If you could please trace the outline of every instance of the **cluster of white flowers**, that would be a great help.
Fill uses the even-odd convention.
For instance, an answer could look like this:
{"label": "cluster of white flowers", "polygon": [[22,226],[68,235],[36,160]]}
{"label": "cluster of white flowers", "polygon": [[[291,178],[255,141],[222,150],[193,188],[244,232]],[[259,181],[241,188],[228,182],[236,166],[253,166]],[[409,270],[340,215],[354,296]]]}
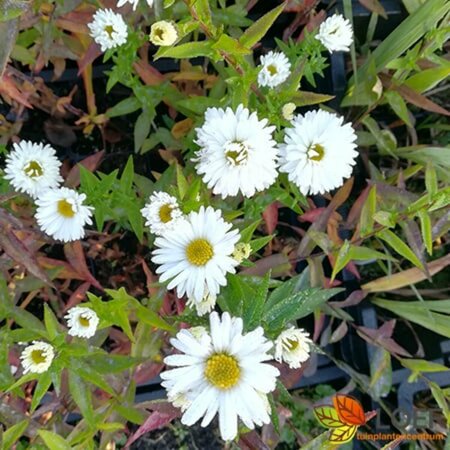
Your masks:
{"label": "cluster of white flowers", "polygon": [[[41,341],[34,341],[32,344],[27,346],[22,352],[20,357],[22,364],[24,374],[31,373],[41,374],[47,371],[50,367],[55,357],[55,350],[51,344]],[[87,307],[82,307],[78,306],[70,309],[65,317],[67,321],[69,335],[85,338],[90,338],[95,334],[99,321],[97,314],[91,309]]]}
{"label": "cluster of white flowers", "polygon": [[84,225],[92,223],[91,217],[93,208],[83,204],[86,198],[85,194],[79,194],[74,190],[59,186],[63,180],[59,171],[61,164],[56,155],[55,149],[48,145],[38,144],[27,141],[22,141],[17,144],[13,144],[13,149],[6,158],[5,177],[17,191],[26,193],[35,200],[37,207],[35,216],[41,230],[56,239],[67,242],[83,238],[85,234]]}
{"label": "cluster of white flowers", "polygon": [[205,122],[202,127],[197,129],[197,144],[201,147],[195,158],[197,173],[203,177],[203,181],[217,194],[224,198],[242,193],[245,197],[252,197],[256,192],[264,190],[273,184],[278,176],[277,167],[288,175],[289,180],[296,184],[303,194],[310,194],[324,193],[342,185],[344,179],[350,177],[357,153],[355,149],[356,134],[350,124],[343,124],[343,119],[334,114],[320,110],[307,112],[304,116],[300,115],[294,116],[291,104],[284,112],[291,121],[291,127],[286,129],[284,143],[277,147],[271,135],[275,128],[267,125],[267,119],[259,121],[256,115],[240,105],[235,112],[230,108],[225,109],[211,108],[205,112]]}
{"label": "cluster of white flowers", "polygon": [[[122,15],[110,9],[98,9],[92,17],[93,21],[88,24],[90,35],[100,47],[102,52],[119,47],[127,42],[128,34],[128,27]],[[154,45],[161,46],[169,46],[174,44],[178,38],[178,33],[176,25],[174,23],[162,20],[152,24],[150,32],[149,39]],[[129,2],[135,10],[140,0],[119,0],[116,6],[120,8]],[[153,0],[146,0],[149,6],[153,7]]]}

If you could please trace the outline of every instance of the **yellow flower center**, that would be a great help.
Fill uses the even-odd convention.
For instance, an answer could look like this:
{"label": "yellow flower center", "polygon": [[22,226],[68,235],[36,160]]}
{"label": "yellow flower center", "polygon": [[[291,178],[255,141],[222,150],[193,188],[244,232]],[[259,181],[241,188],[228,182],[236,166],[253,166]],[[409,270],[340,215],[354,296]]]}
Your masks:
{"label": "yellow flower center", "polygon": [[236,141],[234,142],[227,142],[225,145],[225,156],[227,160],[232,166],[243,165],[247,162],[248,156],[248,148],[245,144],[241,142]]}
{"label": "yellow flower center", "polygon": [[44,354],[43,350],[33,350],[31,353],[31,358],[34,364],[40,364],[46,362],[46,358]]}
{"label": "yellow flower center", "polygon": [[90,322],[89,319],[82,316],[79,316],[78,320],[80,325],[83,327],[88,327],[90,326]]}
{"label": "yellow flower center", "polygon": [[299,341],[298,340],[290,339],[286,339],[285,344],[286,346],[289,351],[293,351],[297,349],[299,345]]}
{"label": "yellow flower center", "polygon": [[74,208],[73,210],[73,205],[66,200],[64,199],[63,199],[58,201],[57,208],[58,211],[63,217],[70,218],[74,217],[75,213]]}
{"label": "yellow flower center", "polygon": [[155,27],[154,32],[155,37],[162,41],[164,41],[165,35],[165,30],[161,28],[157,27]]}
{"label": "yellow flower center", "polygon": [[205,369],[204,374],[206,378],[211,384],[220,389],[226,390],[229,389],[237,384],[240,378],[241,370],[236,359],[234,357],[224,353],[217,353],[208,358]]}
{"label": "yellow flower center", "polygon": [[319,144],[313,144],[308,148],[307,155],[310,160],[316,161],[320,161],[324,158],[325,150],[323,146]]}
{"label": "yellow flower center", "polygon": [[24,172],[28,177],[32,178],[36,178],[42,176],[44,172],[41,166],[38,162],[34,161],[30,161],[24,168]]}
{"label": "yellow flower center", "polygon": [[172,213],[173,207],[168,204],[163,204],[159,210],[159,216],[160,220],[164,223],[168,223],[172,218]]}
{"label": "yellow flower center", "polygon": [[112,25],[109,25],[105,26],[104,30],[108,35],[111,39],[114,32],[115,31]]}
{"label": "yellow flower center", "polygon": [[189,244],[186,248],[186,256],[189,262],[194,265],[199,266],[203,266],[213,257],[214,253],[212,245],[208,241],[204,239],[195,239],[189,243]]}
{"label": "yellow flower center", "polygon": [[278,71],[275,65],[271,64],[272,65],[267,66],[267,69],[271,76],[277,75]]}

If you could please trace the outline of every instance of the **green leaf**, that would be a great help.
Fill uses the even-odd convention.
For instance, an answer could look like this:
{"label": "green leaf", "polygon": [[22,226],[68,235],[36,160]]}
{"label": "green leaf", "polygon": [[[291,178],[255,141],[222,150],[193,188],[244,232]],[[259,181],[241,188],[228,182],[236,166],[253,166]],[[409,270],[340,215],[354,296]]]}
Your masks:
{"label": "green leaf", "polygon": [[76,367],[77,374],[81,377],[86,381],[98,387],[113,396],[116,396],[116,394],[112,387],[105,381],[103,379],[102,375],[90,367],[90,366],[79,359],[71,358],[71,366]]}
{"label": "green leaf", "polygon": [[432,255],[433,251],[433,246],[432,227],[431,220],[429,215],[426,211],[422,210],[418,212],[419,220],[420,218],[421,230],[421,235],[429,255]]}
{"label": "green leaf", "polygon": [[401,359],[400,361],[403,366],[409,369],[414,372],[436,372],[449,371],[450,369],[444,365],[433,362],[420,359]]}
{"label": "green leaf", "polygon": [[117,412],[128,421],[133,423],[136,424],[140,425],[144,422],[146,417],[145,416],[142,411],[139,410],[128,405],[115,405],[113,409]]}
{"label": "green leaf", "polygon": [[374,216],[376,212],[376,199],[377,201],[376,185],[373,185],[370,189],[369,193],[365,202],[362,209],[360,219],[360,232],[361,238],[369,234],[373,231],[374,220]]}
{"label": "green leaf", "polygon": [[213,49],[233,55],[243,55],[250,54],[251,50],[242,45],[239,41],[223,33],[218,40],[212,46]]}
{"label": "green leaf", "polygon": [[228,283],[221,291],[218,297],[217,302],[223,311],[228,311],[233,316],[242,317],[243,311],[243,305],[246,299],[252,299],[254,295],[254,290],[251,285],[246,282],[244,277],[237,275],[231,274],[227,276]]}
{"label": "green leaf", "polygon": [[[358,71],[358,80],[364,80],[370,69],[372,64],[377,72],[385,69],[388,63],[400,56],[420,39],[424,35],[435,27],[435,26],[450,10],[450,3],[439,0],[427,0],[412,14],[405,19],[394,30],[375,50]],[[350,86],[354,80],[350,80]],[[352,92],[351,86],[348,92]],[[355,95],[356,89],[352,94]]]}
{"label": "green leaf", "polygon": [[103,353],[96,353],[90,355],[85,359],[85,363],[89,364],[91,368],[101,374],[107,374],[118,373],[133,367],[137,365],[141,362],[141,359],[122,355],[109,354]]}
{"label": "green leaf", "polygon": [[175,328],[170,325],[155,312],[150,310],[143,306],[139,305],[136,311],[136,315],[139,320],[151,326],[168,331],[172,332],[176,331]]}
{"label": "green leaf", "polygon": [[[401,317],[424,327],[434,332],[450,338],[449,316],[450,312],[450,301],[403,301],[395,301],[378,298],[372,301],[374,304],[386,309]],[[441,311],[441,310],[446,312],[448,314],[442,314],[432,311]]]}
{"label": "green leaf", "polygon": [[278,17],[283,11],[285,4],[283,3],[267,13],[259,19],[252,25],[248,28],[240,38],[240,42],[244,47],[251,48],[261,40],[268,31]]}
{"label": "green leaf", "polygon": [[105,115],[110,118],[126,115],[134,112],[138,110],[141,106],[141,102],[136,97],[132,96],[125,99],[121,101],[106,111]]}
{"label": "green leaf", "polygon": [[411,262],[417,267],[423,270],[424,266],[420,260],[410,248],[395,234],[389,230],[384,230],[377,233],[378,237],[387,243],[399,254],[404,257]]}
{"label": "green leaf", "polygon": [[12,449],[14,444],[23,434],[27,428],[29,424],[29,420],[24,420],[17,423],[6,429],[3,433],[3,438],[1,441],[2,449]]}
{"label": "green leaf", "polygon": [[58,332],[59,324],[57,319],[53,312],[48,305],[49,304],[45,304],[44,309],[44,320],[45,326],[47,330],[50,342],[54,340]]}
{"label": "green leaf", "polygon": [[436,170],[432,162],[433,161],[428,161],[426,168],[425,175],[425,185],[430,199],[431,199],[435,196],[438,191],[438,184]]}
{"label": "green leaf", "polygon": [[449,428],[450,426],[450,412],[447,400],[445,395],[441,388],[435,383],[430,381],[428,384],[431,390],[432,394],[438,405],[441,409],[443,413],[447,420],[447,428]]}
{"label": "green leaf", "polygon": [[72,448],[67,442],[64,438],[55,433],[45,430],[38,430],[39,435],[50,450],[72,450]]}
{"label": "green leaf", "polygon": [[40,402],[45,394],[47,393],[50,386],[52,382],[52,378],[51,373],[48,371],[40,375],[39,374],[38,382],[34,391],[34,392],[31,404],[31,413],[39,406]]}
{"label": "green leaf", "polygon": [[349,263],[351,259],[350,250],[350,245],[349,241],[345,240],[338,253],[335,260],[331,277],[332,282],[333,281],[338,273]]}
{"label": "green leaf", "polygon": [[442,81],[450,76],[450,64],[448,63],[442,67],[438,67],[422,70],[409,78],[405,81],[404,85],[405,85],[420,93],[423,93],[433,88],[437,85]]}
{"label": "green leaf", "polygon": [[385,91],[384,95],[389,104],[393,110],[402,121],[407,125],[411,127],[412,125],[410,117],[406,103],[402,97],[398,92],[394,91]]}
{"label": "green leaf", "polygon": [[217,56],[217,52],[213,48],[213,42],[209,40],[204,41],[184,43],[174,47],[161,47],[153,58],[156,60],[164,57],[165,58],[186,59],[204,56],[213,59]]}
{"label": "green leaf", "polygon": [[251,249],[252,253],[256,252],[267,245],[274,237],[274,235],[269,235],[264,237],[258,238],[253,240],[249,242]]}
{"label": "green leaf", "polygon": [[136,153],[139,151],[150,132],[151,124],[154,117],[154,113],[150,114],[149,112],[144,110],[139,116],[135,123],[134,132],[134,139],[135,147],[134,149]]}
{"label": "green leaf", "polygon": [[73,399],[79,408],[81,413],[86,421],[89,427],[94,427],[94,413],[92,403],[91,390],[82,379],[75,371],[69,369],[69,387],[70,393]]}
{"label": "green leaf", "polygon": [[280,301],[268,309],[265,308],[263,319],[271,330],[283,328],[287,322],[292,322],[308,315],[318,308],[329,299],[343,290],[339,288],[323,290],[314,288],[304,290],[296,293]]}
{"label": "green leaf", "polygon": [[180,196],[180,200],[183,200],[188,190],[189,186],[189,185],[186,178],[183,173],[183,168],[178,164],[177,163],[176,168],[177,184],[179,196]]}
{"label": "green leaf", "polygon": [[277,304],[282,301],[286,298],[301,290],[310,287],[309,282],[309,270],[305,269],[302,273],[284,282],[278,287],[271,292],[265,306],[265,310],[269,310]]}
{"label": "green leaf", "polygon": [[[24,12],[29,8],[30,4],[28,1],[22,0],[0,0],[0,22],[7,22],[17,18]],[[2,75],[0,72],[0,76]]]}
{"label": "green leaf", "polygon": [[[244,324],[245,330],[251,330],[257,327],[261,322],[262,315],[269,287],[270,279],[270,270],[264,277],[259,279],[255,277],[251,278],[256,288],[252,297],[244,298],[243,301],[243,312],[242,317]],[[249,278],[244,278],[244,282]]]}
{"label": "green leaf", "polygon": [[388,351],[381,347],[377,347],[370,361],[370,365],[371,379],[369,387],[370,393],[376,400],[386,396],[390,393],[392,386],[392,371],[391,356]]}
{"label": "green leaf", "polygon": [[290,97],[290,101],[292,101],[296,106],[301,107],[313,105],[327,102],[335,98],[335,96],[306,91],[297,91]]}

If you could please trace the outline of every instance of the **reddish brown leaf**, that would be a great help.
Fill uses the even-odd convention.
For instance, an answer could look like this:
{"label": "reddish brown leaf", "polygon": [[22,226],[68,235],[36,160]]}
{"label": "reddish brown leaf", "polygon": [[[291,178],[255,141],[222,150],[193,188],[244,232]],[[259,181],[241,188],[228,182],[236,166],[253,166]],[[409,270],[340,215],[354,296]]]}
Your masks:
{"label": "reddish brown leaf", "polygon": [[257,432],[253,430],[253,431],[242,435],[238,444],[239,448],[243,449],[254,450],[270,450],[270,448],[263,442],[261,438]]}
{"label": "reddish brown leaf", "polygon": [[87,49],[83,56],[78,60],[78,64],[79,70],[78,75],[80,75],[86,68],[88,66],[98,57],[103,54],[102,53],[100,46],[96,43],[92,42]]}
{"label": "reddish brown leaf", "polygon": [[450,116],[450,112],[429,99],[425,96],[417,92],[409,87],[405,85],[396,86],[392,81],[390,77],[384,74],[380,73],[379,76],[383,84],[384,85],[389,88],[395,90],[408,102],[428,111],[443,115]]}
{"label": "reddish brown leaf", "polygon": [[340,394],[336,394],[333,398],[333,404],[338,413],[340,420],[344,423],[348,425],[355,425],[357,426],[365,424],[365,416],[364,411],[359,401],[352,397],[346,395]]}
{"label": "reddish brown leaf", "polygon": [[15,262],[22,265],[33,275],[41,280],[52,287],[52,283],[45,272],[39,264],[34,254],[24,245],[22,240],[19,240],[11,228],[6,227],[0,231],[0,246],[8,256],[12,258]]}
{"label": "reddish brown leaf", "polygon": [[256,261],[255,265],[242,271],[243,274],[261,276],[265,275],[271,269],[273,277],[289,275],[292,269],[292,265],[287,256],[284,254],[278,253],[280,254],[273,254],[269,256]]}
{"label": "reddish brown leaf", "polygon": [[27,93],[23,93],[16,85],[11,77],[9,77],[7,73],[4,73],[2,78],[0,80],[0,95],[4,96],[7,101],[15,101],[24,106],[31,109],[34,107],[28,101],[29,96]]}
{"label": "reddish brown leaf", "polygon": [[97,280],[93,276],[90,272],[87,266],[83,249],[80,241],[75,241],[64,245],[64,252],[66,257],[68,261],[83,278],[85,280],[89,282],[96,287],[101,290],[103,290],[103,288]]}
{"label": "reddish brown leaf", "polygon": [[273,234],[276,228],[278,221],[278,206],[277,202],[274,202],[268,206],[265,210],[262,215],[264,220],[266,224],[267,234]]}
{"label": "reddish brown leaf", "polygon": [[143,61],[144,60],[140,60],[132,64],[137,73],[146,85],[152,86],[161,84],[162,81],[164,81],[164,76],[158,71],[149,64]]}
{"label": "reddish brown leaf", "polygon": [[66,185],[72,187],[77,187],[80,183],[80,173],[79,164],[86,168],[88,171],[94,172],[99,166],[103,158],[105,152],[102,150],[86,158],[72,168],[69,173],[66,179]]}
{"label": "reddish brown leaf", "polygon": [[82,302],[86,295],[91,285],[89,282],[86,282],[82,284],[72,293],[64,308],[64,312],[77,305]]}
{"label": "reddish brown leaf", "polygon": [[172,409],[164,412],[157,411],[153,411],[142,425],[138,429],[137,431],[130,436],[125,446],[126,449],[130,448],[131,444],[137,440],[141,436],[149,432],[163,427],[169,424],[169,423],[180,415],[180,410],[173,408]]}

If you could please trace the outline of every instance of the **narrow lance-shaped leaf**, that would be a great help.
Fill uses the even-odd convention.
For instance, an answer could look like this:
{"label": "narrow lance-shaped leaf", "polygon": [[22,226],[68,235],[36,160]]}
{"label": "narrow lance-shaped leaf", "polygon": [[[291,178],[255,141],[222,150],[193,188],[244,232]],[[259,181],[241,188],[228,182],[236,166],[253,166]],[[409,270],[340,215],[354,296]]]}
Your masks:
{"label": "narrow lance-shaped leaf", "polygon": [[420,269],[425,269],[421,261],[407,245],[395,234],[389,230],[384,230],[376,234],[377,236],[387,243],[399,254],[407,259]]}
{"label": "narrow lance-shaped leaf", "polygon": [[259,19],[252,25],[248,28],[240,38],[240,41],[242,45],[248,48],[252,47],[261,40],[268,31],[278,17],[282,12],[284,8],[285,4],[283,2],[282,4],[270,11]]}

